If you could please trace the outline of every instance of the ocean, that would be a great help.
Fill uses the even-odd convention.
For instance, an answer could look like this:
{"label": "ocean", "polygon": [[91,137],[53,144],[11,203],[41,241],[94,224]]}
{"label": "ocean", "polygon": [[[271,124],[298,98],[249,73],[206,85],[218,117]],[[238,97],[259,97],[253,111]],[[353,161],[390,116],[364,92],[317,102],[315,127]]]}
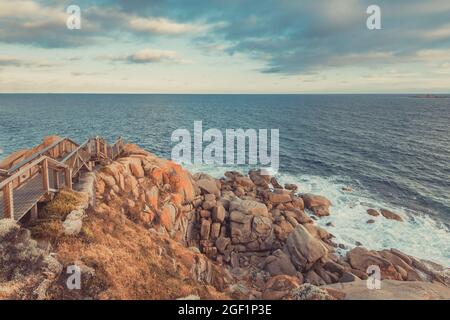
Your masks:
{"label": "ocean", "polygon": [[[112,143],[118,136],[139,145],[160,156],[170,158],[172,146],[171,135],[175,129],[185,128],[192,132],[194,121],[201,120],[204,128],[233,129],[280,129],[280,169],[277,176],[280,181],[298,184],[300,192],[310,192],[324,195],[332,201],[331,215],[317,221],[322,226],[332,221],[333,226],[325,227],[336,237],[336,241],[352,248],[357,240],[370,249],[396,248],[413,255],[450,266],[450,99],[433,99],[417,98],[407,95],[168,95],[98,94],[0,94],[0,159],[18,149],[31,147],[41,142],[44,136],[53,134],[70,137],[80,142],[91,136],[104,136]],[[378,217],[373,225],[365,222],[372,217],[365,213],[368,208],[386,208],[398,213],[405,219],[403,223]],[[248,166],[221,167],[196,165],[188,168],[193,171],[203,171],[219,177],[227,170],[248,171]],[[350,187],[352,192],[343,191],[342,187]]]}

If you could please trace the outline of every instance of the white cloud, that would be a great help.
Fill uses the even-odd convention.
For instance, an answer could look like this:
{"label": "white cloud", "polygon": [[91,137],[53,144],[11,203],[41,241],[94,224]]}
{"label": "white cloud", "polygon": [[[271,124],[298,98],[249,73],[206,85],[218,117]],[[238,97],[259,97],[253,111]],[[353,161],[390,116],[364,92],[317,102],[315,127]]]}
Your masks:
{"label": "white cloud", "polygon": [[135,31],[147,32],[159,34],[173,34],[196,33],[201,31],[205,29],[203,26],[195,24],[190,24],[180,23],[164,18],[149,18],[131,17],[128,23],[130,28]]}

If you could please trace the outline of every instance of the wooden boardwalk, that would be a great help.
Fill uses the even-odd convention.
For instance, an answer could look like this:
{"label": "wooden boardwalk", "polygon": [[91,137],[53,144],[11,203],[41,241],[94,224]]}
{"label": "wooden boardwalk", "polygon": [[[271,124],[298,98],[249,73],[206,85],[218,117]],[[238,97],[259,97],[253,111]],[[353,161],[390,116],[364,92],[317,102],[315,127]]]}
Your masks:
{"label": "wooden boardwalk", "polygon": [[19,221],[30,212],[32,218],[37,218],[37,204],[48,199],[50,195],[54,194],[62,188],[72,188],[73,179],[77,178],[85,171],[91,171],[96,163],[114,160],[122,153],[124,143],[120,137],[113,145],[108,145],[104,139],[96,137],[89,139],[80,145],[67,138],[61,139],[14,165],[9,169],[0,172],[0,215],[0,219],[7,218]]}

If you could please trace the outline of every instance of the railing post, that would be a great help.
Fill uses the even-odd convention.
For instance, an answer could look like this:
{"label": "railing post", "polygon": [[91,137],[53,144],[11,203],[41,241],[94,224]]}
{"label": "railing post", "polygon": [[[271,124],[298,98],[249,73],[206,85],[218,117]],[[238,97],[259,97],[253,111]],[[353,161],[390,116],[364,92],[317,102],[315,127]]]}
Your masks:
{"label": "railing post", "polygon": [[104,150],[105,158],[108,159],[108,146],[106,140],[104,140]]}
{"label": "railing post", "polygon": [[31,210],[31,214],[30,219],[32,221],[34,221],[38,219],[38,207],[36,203],[32,208]]}
{"label": "railing post", "polygon": [[59,155],[57,156],[61,157],[62,157],[62,156],[64,153],[64,145],[65,141],[64,141],[60,143],[59,146]]}
{"label": "railing post", "polygon": [[54,174],[53,178],[54,188],[57,190],[61,189],[60,188],[60,182],[59,171],[58,170],[54,170]]}
{"label": "railing post", "polygon": [[48,164],[48,160],[46,159],[44,159],[42,163],[42,169],[43,185],[43,189],[47,192],[49,192],[49,175]]}
{"label": "railing post", "polygon": [[8,218],[13,219],[14,217],[14,210],[13,195],[13,191],[12,182],[11,182],[4,186],[3,191],[4,211],[4,218]]}
{"label": "railing post", "polygon": [[67,189],[72,190],[72,169],[69,167],[68,166],[65,170],[65,184]]}

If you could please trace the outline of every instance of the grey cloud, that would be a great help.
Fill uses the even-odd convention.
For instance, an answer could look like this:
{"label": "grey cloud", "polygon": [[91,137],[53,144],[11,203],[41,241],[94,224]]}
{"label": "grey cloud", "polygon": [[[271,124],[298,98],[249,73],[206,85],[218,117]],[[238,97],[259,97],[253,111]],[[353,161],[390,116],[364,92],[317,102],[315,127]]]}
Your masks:
{"label": "grey cloud", "polygon": [[[424,63],[426,58],[418,59],[416,54],[423,49],[447,50],[450,46],[450,5],[448,0],[432,0],[425,2],[421,0],[398,1],[386,0],[375,1],[382,9],[382,31],[369,31],[366,27],[366,8],[374,2],[370,0],[249,0],[154,0],[150,1],[132,0],[104,0],[93,5],[93,1],[79,0],[87,26],[77,34],[61,30],[55,31],[56,25],[42,25],[33,30],[24,29],[23,25],[14,30],[14,21],[5,22],[0,18],[0,30],[8,30],[11,34],[0,33],[0,41],[30,42],[42,46],[76,46],[125,37],[129,40],[160,36],[189,35],[190,40],[207,54],[224,53],[231,55],[241,53],[260,61],[265,66],[259,71],[268,73],[301,74],[326,68],[344,66],[382,66],[394,63]],[[120,58],[130,63],[146,63],[159,62],[167,58],[148,57],[144,60],[129,56]],[[40,3],[55,5],[55,0]]]}
{"label": "grey cloud", "polygon": [[4,56],[0,55],[0,66],[7,67],[26,67],[45,68],[54,66],[53,64],[45,61],[30,60],[17,58],[15,57],[8,56]]}
{"label": "grey cloud", "polygon": [[147,48],[138,51],[134,53],[127,55],[109,55],[97,57],[97,59],[102,60],[108,60],[114,62],[122,62],[132,64],[138,64],[161,63],[165,62],[172,63],[183,63],[184,61],[178,57],[177,53],[173,51]]}

